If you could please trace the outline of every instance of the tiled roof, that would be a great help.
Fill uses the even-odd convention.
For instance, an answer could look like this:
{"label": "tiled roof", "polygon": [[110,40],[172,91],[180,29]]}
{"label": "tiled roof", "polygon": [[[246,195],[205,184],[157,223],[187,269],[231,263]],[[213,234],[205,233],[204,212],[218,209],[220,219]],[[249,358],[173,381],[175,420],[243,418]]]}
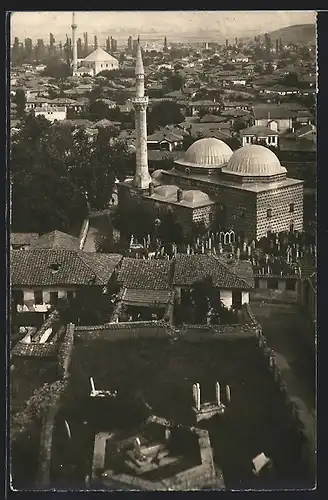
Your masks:
{"label": "tiled roof", "polygon": [[255,119],[266,119],[270,116],[270,119],[290,119],[294,117],[300,116],[305,117],[311,116],[308,110],[299,110],[282,105],[264,104],[258,104],[253,106],[253,112]]}
{"label": "tiled roof", "polygon": [[80,67],[75,70],[74,71],[74,72],[83,73],[88,73],[92,70],[91,69],[85,66],[82,66]]}
{"label": "tiled roof", "polygon": [[92,128],[100,128],[113,127],[117,127],[122,122],[112,121],[105,118],[104,118],[94,123]]}
{"label": "tiled roof", "polygon": [[43,235],[33,242],[32,248],[56,249],[57,248],[75,250],[79,249],[79,239],[73,236],[63,232],[56,230],[49,233]]}
{"label": "tiled roof", "polygon": [[164,260],[141,260],[125,257],[127,258],[123,258],[122,264],[118,276],[118,280],[124,287],[133,289],[146,290],[168,290],[170,287],[170,276],[171,262]]}
{"label": "tiled roof", "polygon": [[200,123],[217,123],[225,121],[225,117],[215,115],[211,114],[206,114],[200,119]]}
{"label": "tiled roof", "polygon": [[241,135],[267,136],[277,136],[278,132],[273,130],[268,127],[262,126],[255,126],[255,125],[248,128],[239,131]]}
{"label": "tiled roof", "polygon": [[126,289],[123,300],[126,303],[137,303],[135,304],[148,303],[146,304],[156,303],[167,304],[170,298],[171,294],[171,290],[150,290],[130,289]]}
{"label": "tiled roof", "polygon": [[176,150],[171,151],[159,150],[160,151],[152,150],[148,150],[148,160],[151,161],[157,161],[165,159],[170,159],[173,161],[175,160],[183,157],[185,152],[184,151]]}
{"label": "tiled roof", "polygon": [[236,108],[231,108],[233,109],[226,109],[223,111],[221,112],[222,116],[231,116],[238,117],[243,116],[247,116],[251,113],[249,111]]}
{"label": "tiled roof", "polygon": [[36,233],[11,233],[10,240],[11,238],[11,244],[14,245],[29,245],[33,243],[35,241],[39,239],[39,235]]}
{"label": "tiled roof", "polygon": [[177,142],[182,140],[185,134],[181,132],[178,133],[163,129],[158,131],[153,134],[152,134],[147,137],[147,141],[154,141],[159,142],[164,141],[173,142]]}
{"label": "tiled roof", "polygon": [[39,249],[21,250],[13,250],[11,256],[11,281],[13,286],[30,286],[71,285],[102,285],[107,284],[123,256],[115,254],[90,253],[65,249],[57,249],[37,248]]}
{"label": "tiled roof", "polygon": [[250,262],[234,260],[231,264],[223,258],[212,255],[200,254],[190,255],[182,254],[178,254],[176,258],[173,280],[173,284],[178,285],[191,285],[208,277],[212,278],[214,286],[218,288],[236,289],[245,289],[254,288],[254,280],[252,267]]}

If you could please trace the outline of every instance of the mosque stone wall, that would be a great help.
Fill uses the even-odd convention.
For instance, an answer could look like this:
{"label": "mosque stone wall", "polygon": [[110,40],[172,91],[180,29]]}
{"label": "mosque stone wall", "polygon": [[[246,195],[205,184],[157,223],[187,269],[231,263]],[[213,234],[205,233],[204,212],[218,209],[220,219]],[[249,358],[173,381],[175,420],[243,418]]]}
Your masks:
{"label": "mosque stone wall", "polygon": [[220,202],[223,206],[224,216],[224,229],[227,230],[233,228],[236,234],[245,234],[249,238],[255,237],[256,233],[256,193],[232,188],[234,187],[221,186],[220,197]]}
{"label": "mosque stone wall", "polygon": [[[289,231],[292,224],[294,229],[299,231],[303,230],[303,183],[290,185],[265,192],[259,193],[257,197],[256,218],[256,229],[257,227],[256,237],[260,238],[266,235],[269,230],[273,232]],[[271,208],[271,217],[268,217],[267,211]],[[290,205],[294,203],[294,210],[292,213]]]}

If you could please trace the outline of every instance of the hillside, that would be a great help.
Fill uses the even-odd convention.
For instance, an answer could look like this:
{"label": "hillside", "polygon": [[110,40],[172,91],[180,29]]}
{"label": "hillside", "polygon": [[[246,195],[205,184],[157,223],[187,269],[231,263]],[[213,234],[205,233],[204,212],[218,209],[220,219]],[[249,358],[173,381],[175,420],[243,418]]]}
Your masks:
{"label": "hillside", "polygon": [[294,25],[283,28],[273,31],[269,33],[272,41],[277,39],[282,38],[283,43],[303,43],[305,44],[310,42],[315,43],[316,39],[316,31],[315,24],[304,24],[300,25]]}

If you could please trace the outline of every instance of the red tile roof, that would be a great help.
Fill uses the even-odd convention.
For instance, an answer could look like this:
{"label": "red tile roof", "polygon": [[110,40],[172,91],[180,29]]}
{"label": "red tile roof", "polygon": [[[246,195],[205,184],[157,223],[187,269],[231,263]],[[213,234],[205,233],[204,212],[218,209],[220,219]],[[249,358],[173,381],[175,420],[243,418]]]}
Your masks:
{"label": "red tile roof", "polygon": [[[114,254],[90,253],[65,249],[57,249],[37,248],[39,249],[21,250],[13,250],[11,256],[11,282],[14,287],[21,286],[21,287],[28,286],[34,287],[38,286],[65,285],[102,285],[107,284],[117,266],[122,259],[122,255]],[[56,265],[59,270],[53,270]]]}
{"label": "red tile roof", "polygon": [[79,249],[79,239],[73,236],[63,232],[56,230],[49,233],[44,234],[35,241],[33,243],[31,247],[34,248],[44,248],[53,249],[58,248],[75,250]]}
{"label": "red tile roof", "polygon": [[177,254],[173,279],[173,284],[189,286],[208,277],[212,278],[214,286],[218,288],[233,289],[247,289],[254,288],[254,277],[251,263],[245,261],[235,260],[230,263],[224,258],[212,255],[200,254],[191,255],[181,254]]}
{"label": "red tile roof", "polygon": [[168,290],[170,287],[170,278],[171,262],[164,260],[147,260],[135,259],[126,257],[123,260],[118,276],[118,280],[124,287],[133,289],[146,290]]}
{"label": "red tile roof", "polygon": [[133,304],[141,304],[145,303],[149,304],[154,303],[166,304],[169,302],[172,292],[169,290],[147,290],[131,289],[127,289],[122,300],[126,303]]}
{"label": "red tile roof", "polygon": [[38,233],[11,233],[10,237],[12,246],[13,245],[29,245],[39,239],[39,237]]}

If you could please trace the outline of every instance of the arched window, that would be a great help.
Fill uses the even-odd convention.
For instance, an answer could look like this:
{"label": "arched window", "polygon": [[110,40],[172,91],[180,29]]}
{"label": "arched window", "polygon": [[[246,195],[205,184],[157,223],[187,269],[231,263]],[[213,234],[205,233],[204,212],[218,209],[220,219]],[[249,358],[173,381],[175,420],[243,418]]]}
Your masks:
{"label": "arched window", "polygon": [[271,218],[272,216],[272,209],[270,208],[271,209],[267,209],[267,218]]}

